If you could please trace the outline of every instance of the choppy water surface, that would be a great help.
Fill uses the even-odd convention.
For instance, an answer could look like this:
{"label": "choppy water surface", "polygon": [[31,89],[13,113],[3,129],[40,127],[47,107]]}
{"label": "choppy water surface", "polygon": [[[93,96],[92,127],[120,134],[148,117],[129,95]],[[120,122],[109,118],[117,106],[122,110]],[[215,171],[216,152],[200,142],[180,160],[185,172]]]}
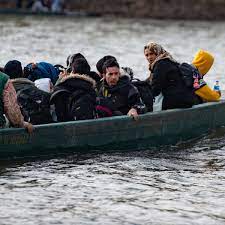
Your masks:
{"label": "choppy water surface", "polygon": [[[38,160],[19,160],[11,162],[0,161],[0,224],[117,224],[162,224],[171,225],[178,224],[183,225],[190,224],[224,224],[225,220],[224,206],[225,202],[225,140],[225,131],[221,130],[194,143],[182,146],[158,149],[151,149],[139,152],[92,152],[87,154],[75,153],[68,156],[56,156]],[[142,79],[147,75],[147,66],[143,54],[143,45],[150,40],[156,40],[163,44],[179,61],[190,61],[197,50],[201,47],[212,52],[217,59],[208,77],[209,84],[220,78],[222,87],[224,82],[223,69],[225,53],[224,48],[225,31],[223,22],[197,22],[142,20],[80,19],[39,18],[25,17],[12,18],[8,17],[1,17],[0,22],[0,64],[4,65],[8,60],[16,58],[25,64],[31,61],[46,60],[53,63],[65,64],[65,60],[68,54],[79,51],[85,55],[93,67],[99,58],[107,54],[115,55],[123,66],[131,66]]]}

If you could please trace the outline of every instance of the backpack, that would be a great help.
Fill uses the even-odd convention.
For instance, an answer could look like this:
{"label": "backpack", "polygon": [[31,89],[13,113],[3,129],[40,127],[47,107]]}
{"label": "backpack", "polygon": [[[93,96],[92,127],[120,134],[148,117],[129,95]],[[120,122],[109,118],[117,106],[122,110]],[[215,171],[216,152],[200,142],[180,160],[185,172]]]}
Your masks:
{"label": "backpack", "polygon": [[198,71],[194,66],[187,63],[182,63],[179,65],[179,69],[183,80],[185,85],[189,88],[193,88],[194,79],[201,77],[201,76]]}
{"label": "backpack", "polygon": [[32,63],[28,64],[25,68],[24,66],[24,74],[29,80],[34,81],[38,79],[45,78],[50,78],[52,83],[55,84],[58,79],[60,72],[59,66],[54,67],[52,64],[45,62],[38,62],[34,68],[33,67]]}
{"label": "backpack", "polygon": [[57,118],[57,121],[61,122],[79,120],[93,119],[95,118],[95,114],[96,96],[95,92],[93,90],[93,93],[89,93],[85,90],[77,90],[73,92],[70,91],[66,89],[59,89],[53,93],[50,100],[51,104],[55,104],[55,110]]}
{"label": "backpack", "polygon": [[131,82],[138,90],[140,94],[140,96],[147,109],[148,112],[152,112],[153,110],[153,103],[154,97],[153,99],[152,89],[150,83],[146,81],[141,81],[137,79],[133,79],[132,81],[131,79]]}
{"label": "backpack", "polygon": [[17,100],[22,112],[25,121],[31,122],[33,124],[42,124],[51,123],[52,121],[52,117],[50,111],[50,103],[49,105],[50,98],[50,94],[41,90],[34,86],[29,86],[23,88],[17,92]]}

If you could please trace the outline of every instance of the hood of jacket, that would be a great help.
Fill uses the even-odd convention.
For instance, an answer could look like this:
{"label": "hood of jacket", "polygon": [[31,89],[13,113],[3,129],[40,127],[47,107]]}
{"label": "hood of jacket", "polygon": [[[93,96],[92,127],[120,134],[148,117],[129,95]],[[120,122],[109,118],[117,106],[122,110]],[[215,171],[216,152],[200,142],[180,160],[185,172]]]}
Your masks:
{"label": "hood of jacket", "polygon": [[203,50],[199,50],[196,54],[192,62],[193,65],[197,68],[200,73],[200,74],[204,76],[210,69],[213,64],[214,60],[214,57],[208,52]]}
{"label": "hood of jacket", "polygon": [[90,84],[91,84],[91,85],[94,89],[96,86],[96,81],[92,78],[89,76],[85,74],[76,74],[72,73],[68,75],[63,77],[59,82],[57,85],[59,85],[63,83],[67,83],[73,80],[79,80],[84,81]]}
{"label": "hood of jacket", "polygon": [[34,82],[33,82],[26,78],[18,78],[14,79],[11,79],[13,85],[16,91],[17,92],[25,87],[35,86]]}

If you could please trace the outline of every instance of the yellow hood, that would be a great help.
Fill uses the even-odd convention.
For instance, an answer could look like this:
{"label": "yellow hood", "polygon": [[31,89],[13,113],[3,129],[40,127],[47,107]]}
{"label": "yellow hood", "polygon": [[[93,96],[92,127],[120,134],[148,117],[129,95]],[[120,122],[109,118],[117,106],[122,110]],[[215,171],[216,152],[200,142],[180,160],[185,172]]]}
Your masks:
{"label": "yellow hood", "polygon": [[196,54],[194,58],[192,63],[199,71],[201,75],[205,75],[209,70],[213,64],[214,60],[214,57],[208,52],[203,50],[199,50]]}

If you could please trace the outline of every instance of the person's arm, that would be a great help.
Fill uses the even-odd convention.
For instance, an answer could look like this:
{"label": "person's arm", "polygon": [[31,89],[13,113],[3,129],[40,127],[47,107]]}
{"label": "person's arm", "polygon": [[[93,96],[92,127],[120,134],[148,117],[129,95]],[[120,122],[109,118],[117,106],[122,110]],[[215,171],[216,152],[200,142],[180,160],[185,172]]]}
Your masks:
{"label": "person's arm", "polygon": [[196,96],[197,95],[206,102],[215,102],[220,100],[220,98],[221,94],[218,92],[213,90],[207,85],[204,86],[195,91]]}
{"label": "person's arm", "polygon": [[168,70],[172,69],[170,67],[170,63],[163,61],[165,60],[159,60],[155,65],[152,72],[153,73],[152,78],[152,88],[153,96],[155,97],[159,95],[162,91],[162,90],[165,85],[166,81],[166,75],[168,71]]}
{"label": "person's arm", "polygon": [[130,109],[127,115],[133,117],[135,119],[137,119],[138,115],[144,113],[146,111],[146,107],[145,106],[141,100],[140,95],[137,88],[135,86],[131,85],[129,90],[128,97],[128,104],[130,108]]}
{"label": "person's arm", "polygon": [[20,108],[17,102],[17,97],[16,92],[13,85],[11,81],[9,80],[6,84],[3,93],[4,112],[10,123],[15,127],[23,127],[27,129],[30,134],[33,130],[33,128],[32,124],[29,123],[24,121],[24,118],[20,110]]}

